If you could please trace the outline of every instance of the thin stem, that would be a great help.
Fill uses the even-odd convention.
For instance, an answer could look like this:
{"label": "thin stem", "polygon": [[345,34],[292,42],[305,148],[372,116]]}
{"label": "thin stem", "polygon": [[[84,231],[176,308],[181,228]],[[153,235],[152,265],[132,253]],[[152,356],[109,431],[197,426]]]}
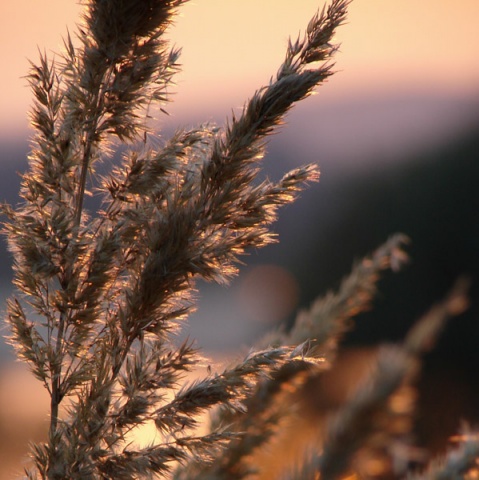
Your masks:
{"label": "thin stem", "polygon": [[62,362],[58,363],[58,359],[60,358],[60,352],[63,346],[63,342],[65,327],[65,314],[63,311],[59,319],[58,335],[56,340],[54,364],[52,370],[54,371],[52,379],[51,406],[50,431],[50,438],[52,438],[56,431],[58,422],[59,405],[62,399],[63,395],[61,395],[61,378]]}
{"label": "thin stem", "polygon": [[92,145],[91,136],[92,136],[90,131],[87,136],[87,141],[82,162],[81,172],[80,177],[80,181],[78,193],[76,200],[75,215],[75,224],[77,227],[80,225],[84,198],[86,186],[86,181],[88,169],[90,162],[90,158]]}
{"label": "thin stem", "polygon": [[112,74],[112,67],[111,67],[103,73],[102,79],[99,83],[93,95],[93,99],[92,103],[94,106],[91,120],[92,124],[86,133],[86,138],[82,161],[79,186],[75,209],[75,224],[77,227],[80,225],[86,186],[87,175],[91,160],[91,156],[93,144],[102,115],[102,109],[103,97],[107,89],[106,86],[110,83]]}
{"label": "thin stem", "polygon": [[[74,216],[74,222],[77,228],[80,226],[83,207],[87,176],[88,171],[91,161],[92,148],[99,121],[100,113],[100,104],[102,85],[101,81],[93,97],[93,105],[95,105],[92,116],[92,124],[86,133],[86,138],[81,167],[80,180],[76,202]],[[68,315],[66,311],[61,311],[58,327],[58,333],[55,348],[55,356],[53,368],[51,404],[50,436],[52,436],[56,431],[58,423],[59,406],[63,398],[62,388],[62,361],[59,361],[64,342],[64,337],[68,318],[71,311],[72,310],[68,309]],[[66,270],[63,285],[65,291],[70,282],[73,274],[73,264],[69,264]]]}

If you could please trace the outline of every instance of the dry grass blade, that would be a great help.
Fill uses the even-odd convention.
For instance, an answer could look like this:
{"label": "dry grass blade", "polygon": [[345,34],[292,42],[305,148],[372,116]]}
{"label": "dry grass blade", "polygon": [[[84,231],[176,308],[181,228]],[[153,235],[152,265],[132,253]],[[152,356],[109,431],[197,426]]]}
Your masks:
{"label": "dry grass blade", "polygon": [[[341,474],[346,473],[353,464],[355,455],[361,448],[368,447],[373,437],[380,435],[380,449],[389,452],[391,464],[395,456],[390,449],[393,442],[396,427],[394,405],[398,406],[406,402],[390,402],[404,386],[410,385],[416,374],[421,355],[436,338],[447,320],[452,316],[462,313],[468,304],[467,297],[468,282],[458,281],[445,300],[434,307],[416,323],[401,346],[384,348],[380,351],[376,363],[376,368],[365,380],[332,421],[328,429],[326,442],[321,456],[317,458],[318,468],[321,473],[321,478],[328,479],[338,478]],[[399,407],[399,413],[402,417],[404,413]],[[390,464],[384,468],[391,468]],[[406,415],[413,413],[409,411]]]}
{"label": "dry grass blade", "polygon": [[408,257],[403,247],[410,241],[404,234],[395,234],[371,255],[366,257],[354,266],[352,272],[342,281],[338,292],[330,292],[314,301],[310,308],[299,313],[290,331],[282,331],[272,332],[263,339],[261,343],[278,344],[295,344],[313,338],[317,355],[330,359],[334,355],[338,343],[342,336],[351,326],[352,318],[371,307],[371,302],[377,291],[377,285],[381,272],[388,269],[398,271],[407,263]]}
{"label": "dry grass blade", "polygon": [[[310,345],[310,352],[318,361],[313,368],[311,362],[300,361],[290,362],[273,373],[271,378],[263,380],[254,392],[245,402],[247,414],[224,411],[215,420],[214,424],[231,423],[237,432],[247,432],[243,436],[229,445],[215,471],[214,475],[218,478],[227,478],[233,476],[240,479],[247,475],[248,470],[247,466],[240,466],[255,450],[266,444],[275,433],[281,418],[291,413],[280,405],[292,402],[292,392],[299,390],[306,380],[319,374],[329,367],[329,362],[342,334],[349,328],[353,317],[368,307],[376,291],[376,284],[382,270],[390,268],[397,271],[407,260],[407,256],[401,247],[408,241],[404,235],[396,234],[369,256],[356,265],[350,275],[343,281],[339,290],[315,301],[310,311],[301,313],[289,333],[274,332],[264,338],[257,346],[276,345],[296,345],[296,342],[307,341]],[[207,474],[212,475],[211,468]]]}
{"label": "dry grass blade", "polygon": [[431,461],[422,473],[411,474],[407,476],[407,480],[441,480],[458,479],[475,478],[479,472],[479,466],[478,462],[479,456],[479,440],[478,431],[465,428],[461,434],[457,436],[454,440],[458,445],[451,449],[444,455]]}

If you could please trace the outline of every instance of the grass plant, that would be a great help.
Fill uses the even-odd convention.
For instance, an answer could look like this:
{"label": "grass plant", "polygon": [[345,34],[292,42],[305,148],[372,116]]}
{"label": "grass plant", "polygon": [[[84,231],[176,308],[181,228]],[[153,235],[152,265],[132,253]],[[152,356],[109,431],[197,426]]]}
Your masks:
{"label": "grass plant", "polygon": [[[195,306],[193,293],[198,279],[226,284],[238,272],[239,259],[247,249],[263,247],[277,240],[271,230],[278,208],[293,201],[308,183],[317,181],[320,173],[314,164],[288,171],[278,182],[261,179],[260,167],[268,136],[276,132],[290,108],[333,75],[334,35],[346,18],[349,0],[334,0],[311,18],[304,35],[288,42],[284,60],[268,84],[258,89],[245,104],[240,115],[233,115],[222,129],[208,125],[178,130],[161,146],[148,115],[152,104],[164,108],[178,65],[180,50],[170,47],[163,36],[185,0],[86,0],[76,42],[66,36],[62,55],[52,60],[43,53],[28,75],[35,101],[30,116],[34,132],[28,170],[23,174],[19,206],[3,205],[4,229],[14,261],[14,281],[17,292],[8,302],[9,340],[20,360],[25,361],[51,397],[47,441],[31,446],[31,464],[24,472],[29,479],[127,479],[154,478],[230,480],[260,477],[261,465],[254,462],[256,451],[271,445],[284,421],[296,412],[295,395],[308,381],[328,369],[334,361],[340,339],[351,326],[355,316],[371,305],[380,275],[387,269],[398,270],[407,260],[404,235],[395,235],[356,266],[338,289],[315,301],[309,310],[300,312],[292,328],[278,328],[252,348],[248,355],[219,372],[211,372],[192,382],[184,377],[203,362],[195,343],[178,341],[177,333]],[[300,460],[280,474],[282,479],[332,479],[350,475],[361,477],[459,478],[476,471],[479,442],[475,433],[463,431],[455,451],[417,472],[408,472],[409,435],[413,412],[412,387],[421,356],[448,318],[466,308],[466,285],[459,281],[449,296],[421,319],[401,345],[382,347],[371,372],[345,405],[326,424],[321,441],[308,446]],[[100,176],[95,170],[105,156],[125,144],[128,148],[110,174]],[[136,444],[130,434],[143,425],[154,425],[158,432],[157,441],[147,446]],[[93,191],[103,194],[102,208],[94,212],[85,209],[85,197]],[[200,430],[205,414],[211,415],[210,425]]]}

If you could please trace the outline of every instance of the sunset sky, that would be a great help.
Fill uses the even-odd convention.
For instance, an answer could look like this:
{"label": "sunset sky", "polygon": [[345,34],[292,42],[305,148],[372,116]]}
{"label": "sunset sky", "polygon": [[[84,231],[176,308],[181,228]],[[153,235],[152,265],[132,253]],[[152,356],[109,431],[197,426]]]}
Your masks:
{"label": "sunset sky", "polygon": [[[479,2],[475,0],[355,0],[350,7],[349,23],[340,29],[336,38],[342,45],[337,61],[338,75],[321,92],[322,102],[343,102],[371,95],[395,96],[405,92],[454,98],[477,98],[479,74]],[[183,71],[178,77],[177,94],[169,110],[176,121],[202,120],[217,116],[224,118],[232,107],[240,107],[255,88],[268,81],[280,64],[288,36],[294,36],[307,25],[308,20],[322,3],[318,0],[300,0],[294,3],[286,0],[194,0],[184,5],[176,25],[170,32],[172,41],[183,48]],[[3,0],[0,7],[0,58],[2,65],[0,97],[0,116],[1,136],[24,136],[27,123],[26,112],[31,99],[23,78],[28,69],[28,58],[37,60],[37,48],[50,52],[61,50],[61,37],[67,30],[74,31],[80,8],[77,2],[64,0]]]}

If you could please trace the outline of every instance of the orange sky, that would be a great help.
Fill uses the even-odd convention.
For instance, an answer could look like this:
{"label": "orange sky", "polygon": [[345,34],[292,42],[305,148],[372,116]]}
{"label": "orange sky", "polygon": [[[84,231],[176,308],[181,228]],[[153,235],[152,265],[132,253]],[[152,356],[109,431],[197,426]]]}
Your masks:
{"label": "orange sky", "polygon": [[[328,101],[380,90],[393,94],[397,91],[443,91],[445,96],[478,92],[479,68],[479,0],[355,0],[350,7],[349,24],[342,27],[337,35],[342,47],[337,59],[338,74],[321,93]],[[179,77],[175,104],[168,109],[178,118],[187,118],[187,114],[201,109],[207,117],[220,111],[227,115],[230,108],[240,106],[256,87],[265,82],[274,74],[282,58],[287,38],[305,27],[310,17],[321,4],[321,0],[299,0],[293,4],[288,0],[193,0],[182,8],[182,13],[170,35],[176,44],[183,46],[183,72]],[[68,0],[2,0],[0,8],[0,58],[2,66],[0,97],[0,124],[2,134],[22,134],[27,124],[26,113],[31,100],[23,76],[28,69],[27,58],[37,59],[37,46],[48,51],[58,50],[67,27],[72,31],[80,9],[76,2]]]}

